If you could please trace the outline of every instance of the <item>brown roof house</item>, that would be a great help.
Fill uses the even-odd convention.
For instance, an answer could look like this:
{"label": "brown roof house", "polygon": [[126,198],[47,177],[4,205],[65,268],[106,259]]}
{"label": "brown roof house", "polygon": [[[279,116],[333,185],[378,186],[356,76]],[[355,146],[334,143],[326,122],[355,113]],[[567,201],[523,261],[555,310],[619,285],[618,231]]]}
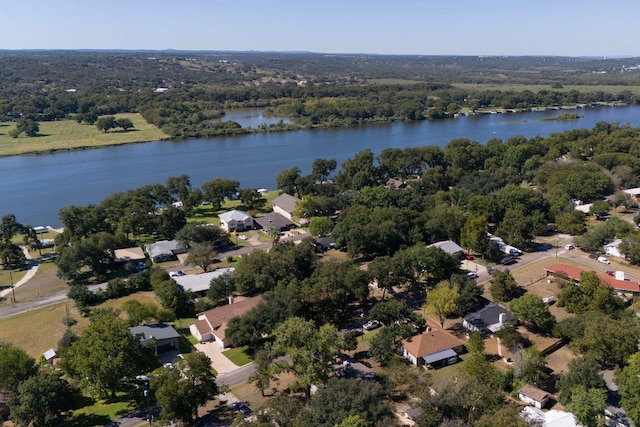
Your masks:
{"label": "brown roof house", "polygon": [[272,201],[273,211],[282,215],[286,217],[287,219],[292,220],[292,216],[296,203],[300,201],[298,198],[285,193],[283,193],[277,197]]}
{"label": "brown roof house", "polygon": [[215,341],[223,348],[227,347],[229,343],[226,339],[225,332],[230,319],[244,314],[256,306],[261,300],[261,296],[246,298],[230,298],[230,304],[218,307],[199,314],[197,322],[190,324],[189,328],[192,335],[202,342]]}
{"label": "brown roof house", "polygon": [[546,392],[534,386],[526,384],[518,391],[518,396],[520,400],[537,408],[541,409],[545,407],[549,401],[550,397],[549,393]]}
{"label": "brown roof house", "polygon": [[402,348],[403,356],[416,366],[427,365],[437,368],[449,365],[459,361],[459,354],[464,352],[464,342],[445,330],[437,329],[432,329],[427,326],[427,331],[421,334],[402,341]]}

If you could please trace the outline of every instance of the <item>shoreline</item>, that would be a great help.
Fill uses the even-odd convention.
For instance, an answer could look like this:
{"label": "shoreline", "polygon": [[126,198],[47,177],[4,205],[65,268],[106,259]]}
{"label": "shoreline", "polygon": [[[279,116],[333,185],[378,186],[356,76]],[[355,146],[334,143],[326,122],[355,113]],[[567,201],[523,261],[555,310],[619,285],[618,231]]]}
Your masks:
{"label": "shoreline", "polygon": [[[583,109],[610,107],[628,107],[632,104],[617,102],[613,103],[602,103],[582,104],[547,107],[532,107],[525,109],[507,109],[503,108],[485,109],[473,111],[459,112],[447,117],[440,119],[433,119],[425,118],[421,120],[413,120],[408,123],[417,123],[425,121],[436,121],[454,119],[462,117],[472,117],[477,115],[500,114],[512,114],[557,111],[572,111]],[[206,139],[220,137],[229,137],[235,135],[220,135],[208,138],[198,137],[182,139],[173,139],[168,136],[161,138],[156,138],[147,140],[127,141],[97,145],[82,145],[63,148],[54,148],[39,150],[28,150],[23,152],[7,154],[0,153],[0,158],[14,157],[19,156],[44,156],[52,154],[63,153],[113,147],[124,145],[141,144],[152,142],[159,142],[166,141],[177,142],[195,139]],[[312,131],[318,129],[328,129],[329,127],[323,125],[311,127],[301,127],[293,129],[283,129],[276,131],[279,133],[293,131]],[[371,121],[373,122],[362,123],[352,126],[347,126],[339,127],[344,129],[366,126],[392,123],[392,121]],[[251,130],[247,133],[271,133],[275,131],[263,130],[255,128],[246,128]]]}

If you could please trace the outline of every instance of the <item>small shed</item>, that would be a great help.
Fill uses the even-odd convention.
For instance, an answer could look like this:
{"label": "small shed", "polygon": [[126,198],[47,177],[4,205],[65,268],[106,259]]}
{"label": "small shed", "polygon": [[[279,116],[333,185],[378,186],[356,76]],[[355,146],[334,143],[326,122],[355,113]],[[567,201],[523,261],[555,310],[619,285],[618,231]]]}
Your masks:
{"label": "small shed", "polygon": [[536,387],[529,384],[526,384],[519,390],[518,395],[520,400],[537,408],[542,409],[546,406],[549,401],[550,397],[549,393]]}

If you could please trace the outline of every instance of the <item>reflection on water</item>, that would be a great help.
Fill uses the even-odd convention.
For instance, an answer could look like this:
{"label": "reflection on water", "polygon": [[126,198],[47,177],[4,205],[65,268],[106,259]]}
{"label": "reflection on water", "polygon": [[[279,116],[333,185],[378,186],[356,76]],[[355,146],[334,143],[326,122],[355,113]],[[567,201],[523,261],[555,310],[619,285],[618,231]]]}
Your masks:
{"label": "reflection on water", "polygon": [[261,125],[267,125],[276,124],[281,121],[286,124],[291,124],[290,120],[283,118],[269,115],[265,113],[264,109],[260,108],[245,108],[243,109],[236,109],[226,110],[225,115],[219,120],[224,121],[235,121],[243,128],[257,128]]}

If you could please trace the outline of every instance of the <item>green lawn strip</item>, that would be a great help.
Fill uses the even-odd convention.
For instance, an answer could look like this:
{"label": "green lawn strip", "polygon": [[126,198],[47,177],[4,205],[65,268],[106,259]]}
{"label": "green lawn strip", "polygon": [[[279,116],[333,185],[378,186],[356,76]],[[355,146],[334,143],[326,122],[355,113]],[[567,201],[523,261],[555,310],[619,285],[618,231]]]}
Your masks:
{"label": "green lawn strip", "polygon": [[366,342],[370,343],[373,338],[378,334],[381,329],[382,328],[379,328],[369,332],[365,332],[363,336],[362,334],[362,340]]}
{"label": "green lawn strip", "polygon": [[[140,394],[139,398],[142,398],[142,390],[132,390],[132,393],[118,393],[116,399],[102,400],[96,400],[93,404],[81,407],[73,411],[72,425],[76,427],[88,427],[105,424],[102,420],[109,421],[137,409],[140,403],[136,399],[135,392]],[[102,422],[101,424],[96,424],[96,420]]]}
{"label": "green lawn strip", "polygon": [[0,290],[7,289],[11,287],[11,283],[15,284],[23,278],[26,274],[28,270],[27,269],[11,270],[6,270],[2,269],[0,272]]}
{"label": "green lawn strip", "polygon": [[198,344],[199,340],[192,335],[189,328],[189,325],[197,321],[197,318],[180,318],[170,323],[181,335],[179,343],[180,351],[182,353],[189,353],[193,351],[193,345]]}
{"label": "green lawn strip", "polygon": [[18,138],[13,138],[8,134],[15,125],[14,123],[7,123],[6,132],[0,133],[0,156],[34,153],[44,153],[57,151],[125,144],[130,143],[161,140],[168,138],[161,130],[145,121],[140,114],[128,113],[114,115],[118,118],[129,118],[134,125],[134,129],[126,132],[115,130],[106,133],[99,130],[95,125],[79,124],[73,120],[62,120],[50,122],[39,122],[40,128],[38,136],[34,137],[22,136]]}
{"label": "green lawn strip", "polygon": [[238,366],[243,366],[253,361],[247,352],[248,348],[247,346],[242,346],[244,347],[232,348],[221,353]]}

